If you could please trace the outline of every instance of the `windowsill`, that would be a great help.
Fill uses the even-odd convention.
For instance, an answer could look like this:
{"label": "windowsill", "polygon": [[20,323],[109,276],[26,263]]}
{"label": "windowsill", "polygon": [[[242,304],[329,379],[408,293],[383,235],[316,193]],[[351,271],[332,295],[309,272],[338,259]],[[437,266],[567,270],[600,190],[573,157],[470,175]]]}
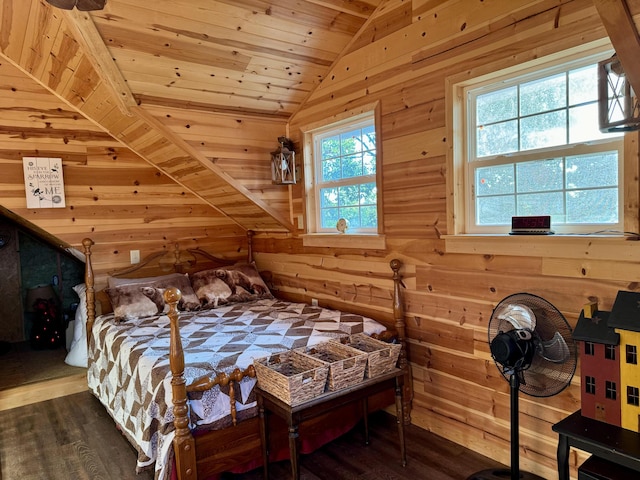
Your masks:
{"label": "windowsill", "polygon": [[334,234],[306,234],[302,235],[303,246],[308,247],[323,247],[344,248],[373,249],[382,250],[386,249],[386,236],[377,234],[351,234],[347,233],[343,234],[338,233]]}
{"label": "windowsill", "polygon": [[560,234],[548,235],[468,234],[460,235],[446,235],[442,237],[445,241],[446,253],[543,257],[568,258],[578,259],[640,261],[640,241],[635,237],[630,237],[622,235],[566,235]]}

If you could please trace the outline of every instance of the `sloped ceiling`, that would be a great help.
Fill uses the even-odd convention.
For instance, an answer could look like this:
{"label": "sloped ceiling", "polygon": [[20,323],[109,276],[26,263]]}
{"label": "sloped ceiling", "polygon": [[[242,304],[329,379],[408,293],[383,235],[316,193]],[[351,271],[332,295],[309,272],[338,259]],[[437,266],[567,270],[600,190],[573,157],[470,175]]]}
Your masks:
{"label": "sloped ceiling", "polygon": [[165,126],[149,111],[158,106],[280,120],[284,124],[327,73],[342,51],[349,46],[383,0],[283,0],[278,2],[221,0],[109,0],[103,10],[91,12],[60,10],[41,0],[1,0],[0,51],[2,55],[87,118],[187,189],[247,230],[292,231],[294,227],[287,215],[271,206],[207,158],[203,153]]}

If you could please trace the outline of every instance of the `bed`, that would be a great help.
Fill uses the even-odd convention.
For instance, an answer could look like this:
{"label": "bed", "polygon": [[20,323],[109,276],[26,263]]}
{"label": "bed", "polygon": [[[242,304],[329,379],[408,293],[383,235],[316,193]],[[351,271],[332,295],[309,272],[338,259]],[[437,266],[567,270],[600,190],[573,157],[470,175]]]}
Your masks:
{"label": "bed", "polygon": [[[404,322],[400,292],[402,283],[399,271],[402,265],[397,259],[391,262],[393,329],[386,329],[384,324],[363,316],[275,298],[255,266],[252,256],[252,232],[248,232],[247,261],[238,263],[220,258],[198,249],[182,252],[176,244],[172,262],[160,264],[167,252],[149,256],[138,265],[110,273],[108,288],[96,292],[92,262],[92,239],[83,240],[86,261],[85,284],[87,315],[88,386],[113,418],[117,426],[138,452],[138,470],[154,468],[157,480],[176,478],[180,480],[214,478],[219,473],[248,471],[261,465],[259,428],[253,389],[256,383],[253,360],[292,348],[302,347],[360,332],[402,345],[398,364],[407,374],[406,388],[410,389],[410,377],[404,349]],[[363,413],[352,406],[320,417],[301,431],[304,452],[310,451],[353,428]],[[272,426],[272,460],[285,459],[288,452],[285,424]],[[381,408],[393,402],[393,395],[369,400],[370,409]],[[411,392],[405,392],[405,423],[409,422]]]}

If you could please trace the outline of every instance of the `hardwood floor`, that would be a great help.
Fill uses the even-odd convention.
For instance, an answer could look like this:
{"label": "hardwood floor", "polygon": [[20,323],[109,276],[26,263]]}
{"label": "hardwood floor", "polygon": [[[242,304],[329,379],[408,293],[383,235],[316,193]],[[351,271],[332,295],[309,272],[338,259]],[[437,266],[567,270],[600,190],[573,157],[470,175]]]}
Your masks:
{"label": "hardwood floor", "polygon": [[[151,480],[154,476],[149,472],[135,475],[135,451],[115,427],[112,420],[101,405],[89,392],[78,393],[0,412],[0,423],[2,430],[0,437],[0,480],[73,480],[86,479]],[[462,480],[478,470],[499,466],[496,462],[414,426],[409,426],[406,431],[408,465],[404,468],[400,465],[397,431],[394,417],[384,412],[371,415],[370,428],[371,444],[364,447],[362,431],[359,427],[312,454],[301,456],[301,478],[305,480]],[[289,462],[279,462],[269,467],[272,480],[290,479]],[[258,480],[263,478],[260,469],[240,475],[224,474],[222,480]]]}

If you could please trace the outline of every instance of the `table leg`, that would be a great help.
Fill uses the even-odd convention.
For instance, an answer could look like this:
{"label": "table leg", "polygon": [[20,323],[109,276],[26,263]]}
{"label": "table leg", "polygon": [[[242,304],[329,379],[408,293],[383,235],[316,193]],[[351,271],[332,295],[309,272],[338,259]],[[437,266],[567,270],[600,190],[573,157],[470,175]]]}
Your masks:
{"label": "table leg", "polygon": [[298,445],[299,441],[298,422],[292,422],[289,426],[289,440],[290,460],[293,480],[300,480],[300,474],[298,465],[299,461]]}
{"label": "table leg", "polygon": [[268,437],[268,430],[266,427],[266,415],[263,403],[262,396],[258,395],[257,400],[259,416],[259,420],[261,441],[262,450],[263,470],[263,474],[264,480],[269,480],[269,474],[268,470],[269,466]]}
{"label": "table leg", "polygon": [[398,427],[400,448],[402,466],[406,466],[407,463],[406,456],[405,437],[404,432],[404,420],[403,387],[402,382],[398,379],[402,377],[396,377],[396,385],[395,389],[396,403],[396,419]]}
{"label": "table leg", "polygon": [[364,398],[362,402],[363,404],[363,413],[364,435],[364,442],[367,447],[370,443],[369,431],[368,416],[368,399]]}
{"label": "table leg", "polygon": [[569,480],[569,451],[568,436],[559,433],[559,438],[557,452],[558,476],[559,480]]}

